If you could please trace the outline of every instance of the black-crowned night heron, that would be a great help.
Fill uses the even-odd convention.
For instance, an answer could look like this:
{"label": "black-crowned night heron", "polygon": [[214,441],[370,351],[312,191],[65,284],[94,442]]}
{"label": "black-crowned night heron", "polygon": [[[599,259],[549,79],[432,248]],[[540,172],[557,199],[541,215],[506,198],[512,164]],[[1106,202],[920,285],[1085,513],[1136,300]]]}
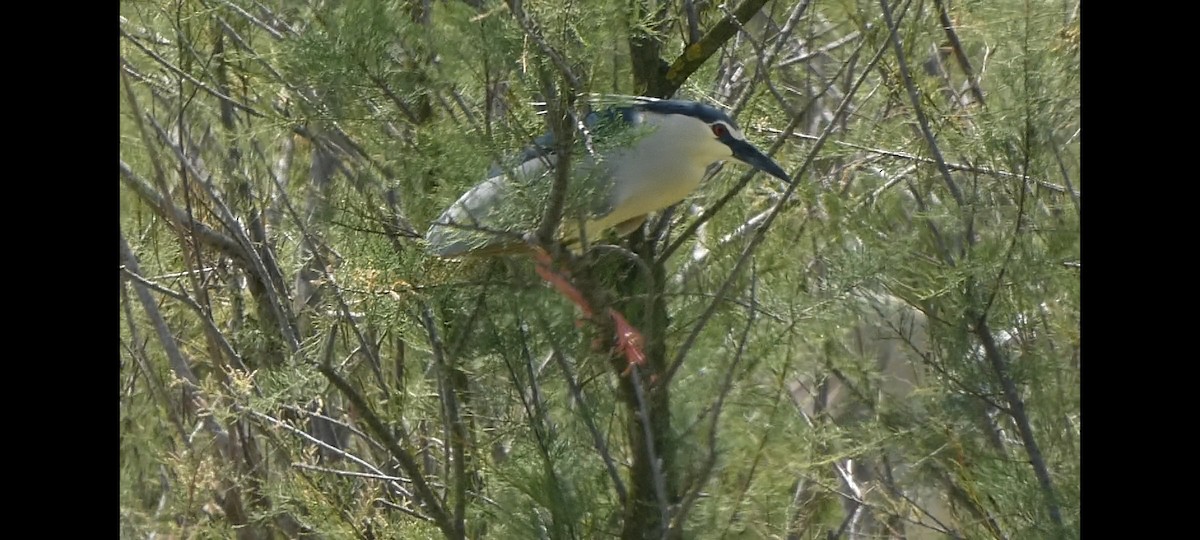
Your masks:
{"label": "black-crowned night heron", "polygon": [[[593,133],[593,147],[573,153],[574,200],[567,203],[560,238],[567,244],[580,242],[580,221],[590,243],[612,228],[622,237],[636,230],[649,214],[682,201],[698,187],[708,167],[718,161],[734,158],[790,183],[790,179],[781,167],[751,144],[728,114],[699,102],[634,98],[626,104],[588,115],[584,125]],[[521,241],[520,234],[503,234],[532,231],[541,217],[540,207],[554,178],[553,166],[556,161],[552,136],[541,136],[510,170],[494,168],[487,179],[464,194],[434,222],[426,237],[431,252],[442,257],[495,253]]]}
{"label": "black-crowned night heron", "polygon": [[[780,166],[747,141],[734,120],[717,108],[693,101],[628,98],[602,111],[587,115],[577,149],[572,155],[573,170],[558,238],[568,245],[594,242],[612,228],[620,237],[635,232],[649,214],[682,201],[697,188],[711,164],[734,158],[787,182],[792,181]],[[552,135],[543,135],[508,170],[494,167],[486,180],[466,192],[435,221],[426,236],[431,253],[443,257],[496,254],[527,246],[524,234],[537,229],[554,178],[555,146]],[[540,252],[539,273],[579,305],[590,319],[591,309],[573,287],[547,270],[549,259]],[[621,340],[622,329],[637,334],[617,312],[611,312],[617,327],[619,347],[630,345]],[[626,351],[632,362],[637,356]]]}

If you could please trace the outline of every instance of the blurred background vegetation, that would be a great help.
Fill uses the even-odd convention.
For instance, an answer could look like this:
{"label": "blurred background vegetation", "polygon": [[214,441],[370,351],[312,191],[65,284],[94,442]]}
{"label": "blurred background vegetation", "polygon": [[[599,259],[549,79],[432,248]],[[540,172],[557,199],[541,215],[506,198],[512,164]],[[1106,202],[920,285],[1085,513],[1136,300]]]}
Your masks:
{"label": "blurred background vegetation", "polygon": [[[994,0],[746,0],[724,3],[702,0],[128,0],[120,3],[121,375],[121,535],[128,538],[1073,538],[1079,536],[1080,2]],[[650,370],[624,375],[573,306],[539,282],[529,260],[445,261],[425,255],[421,238],[430,221],[504,157],[547,130],[546,108],[587,112],[589,93],[688,98],[722,107],[799,182],[793,189],[736,163],[716,168],[700,190],[623,242],[655,279],[610,261],[585,273],[649,335]]]}

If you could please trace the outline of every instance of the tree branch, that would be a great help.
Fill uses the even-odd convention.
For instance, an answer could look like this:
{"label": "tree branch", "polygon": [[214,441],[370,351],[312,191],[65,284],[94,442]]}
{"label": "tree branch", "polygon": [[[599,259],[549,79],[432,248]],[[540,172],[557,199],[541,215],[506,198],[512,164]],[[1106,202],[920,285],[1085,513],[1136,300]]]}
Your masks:
{"label": "tree branch", "polygon": [[228,357],[235,367],[244,373],[249,373],[240,356],[228,341],[205,310],[194,300],[186,295],[172,290],[147,279],[128,267],[122,266],[121,272],[132,279],[145,286],[160,293],[175,299],[181,302],[199,315],[208,333],[220,346],[222,350]]}
{"label": "tree branch", "polygon": [[[395,437],[362,396],[328,364],[323,363],[317,366],[318,370],[336,387],[346,396],[360,413],[375,436],[382,441],[389,452],[399,463],[402,469],[411,477],[415,490],[415,500],[422,506],[446,537],[452,539],[459,538],[456,527],[439,499],[434,493],[425,479],[414,456],[399,445]],[[398,425],[402,437],[407,438],[406,430]]]}
{"label": "tree branch", "polygon": [[[714,314],[723,300],[731,291],[735,282],[756,250],[758,246],[765,238],[765,234],[800,184],[800,180],[811,165],[827,139],[837,127],[837,122],[829,122],[816,142],[798,171],[792,176],[794,180],[780,196],[780,200],[767,216],[746,245],[729,274],[718,290],[714,299],[701,315],[671,361],[670,367],[661,379],[662,383],[670,381],[686,357],[704,327]],[[887,48],[880,48],[838,106],[833,115],[835,119],[844,114],[857,90],[865,81],[872,68],[882,57]],[[681,243],[678,239],[671,247],[676,247]]]}
{"label": "tree branch", "polygon": [[[665,84],[661,91],[663,97],[673,95],[694,72],[701,66],[722,46],[737,33],[737,25],[728,18],[723,18],[698,41],[687,46],[684,51],[670,66],[665,75]],[[737,21],[747,22],[770,0],[745,0],[732,11]]]}
{"label": "tree branch", "polygon": [[945,4],[944,0],[935,0],[940,22],[957,60],[966,77],[975,100],[981,105],[986,105],[983,93],[967,56],[959,39]]}
{"label": "tree branch", "polygon": [[893,19],[892,12],[887,0],[879,0],[884,19],[888,29],[889,40],[894,50],[900,75],[918,123],[919,128],[927,143],[936,165],[951,195],[961,210],[966,206],[965,199],[953,178],[939,147],[936,138],[931,129],[917,90],[908,67],[902,44],[899,39],[897,25]]}

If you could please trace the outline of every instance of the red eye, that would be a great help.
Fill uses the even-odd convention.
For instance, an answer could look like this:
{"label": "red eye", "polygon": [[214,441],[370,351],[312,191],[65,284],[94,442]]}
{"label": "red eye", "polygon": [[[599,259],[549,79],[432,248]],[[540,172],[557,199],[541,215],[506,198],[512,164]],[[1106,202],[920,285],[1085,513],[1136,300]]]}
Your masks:
{"label": "red eye", "polygon": [[725,125],[718,123],[712,125],[711,129],[713,134],[718,138],[722,138],[728,135],[728,131]]}

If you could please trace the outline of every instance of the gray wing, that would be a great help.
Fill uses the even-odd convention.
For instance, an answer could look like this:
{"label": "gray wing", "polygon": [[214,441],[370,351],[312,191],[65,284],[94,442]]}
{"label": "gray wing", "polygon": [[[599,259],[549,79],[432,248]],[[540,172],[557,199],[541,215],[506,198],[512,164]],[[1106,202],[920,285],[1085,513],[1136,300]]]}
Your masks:
{"label": "gray wing", "polygon": [[[455,257],[474,252],[485,251],[521,241],[519,234],[534,227],[541,215],[537,210],[546,199],[556,158],[552,150],[555,144],[553,134],[544,134],[536,139],[513,160],[514,166],[508,169],[495,164],[489,171],[487,179],[470,189],[436,219],[426,235],[429,253],[442,257]],[[641,124],[641,116],[634,107],[612,107],[591,113],[585,119],[585,125],[592,131],[593,139],[602,139],[628,127]],[[608,176],[609,165],[596,163],[585,151],[572,155],[577,166],[573,176],[579,176],[582,171],[596,180]],[[604,214],[611,203],[607,198],[579,194],[578,198],[589,200],[587,209],[594,214]],[[591,185],[594,190],[603,184],[597,182]]]}
{"label": "gray wing", "polygon": [[519,228],[520,215],[504,215],[512,211],[521,197],[521,188],[546,177],[555,159],[554,154],[543,154],[523,162],[510,173],[493,166],[492,176],[465,193],[436,219],[426,235],[430,253],[442,257],[456,257],[470,252],[484,250],[519,241],[519,237],[508,232]]}

